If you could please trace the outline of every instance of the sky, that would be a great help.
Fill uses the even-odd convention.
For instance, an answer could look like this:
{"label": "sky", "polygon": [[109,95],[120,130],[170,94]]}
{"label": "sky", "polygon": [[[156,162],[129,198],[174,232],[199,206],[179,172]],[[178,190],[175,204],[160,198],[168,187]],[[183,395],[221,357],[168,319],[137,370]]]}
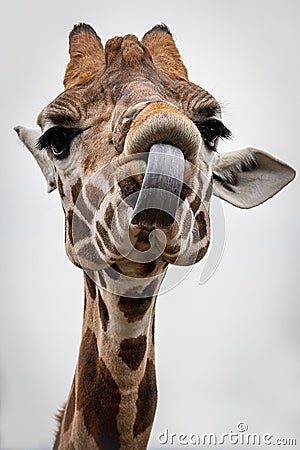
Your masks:
{"label": "sky", "polygon": [[[40,110],[62,91],[62,78],[68,58],[68,32],[77,21],[85,21],[93,26],[104,42],[112,36],[133,33],[140,37],[155,24],[164,22],[170,27],[189,72],[190,79],[212,93],[223,106],[223,122],[233,131],[234,139],[220,144],[219,151],[229,151],[251,145],[269,152],[296,168],[300,167],[299,145],[300,7],[298,0],[188,0],[181,2],[154,0],[150,2],[129,0],[122,2],[85,1],[45,2],[30,0],[26,2],[7,2],[1,25],[1,172],[2,212],[1,216],[0,415],[0,447],[6,449],[33,450],[51,447],[55,426],[54,415],[66,398],[73,375],[80,341],[83,291],[81,272],[68,261],[64,251],[64,231],[63,214],[57,191],[47,195],[45,182],[33,158],[17,139],[12,129],[17,124],[33,127]],[[159,433],[223,433],[236,430],[240,422],[247,423],[249,433],[269,433],[279,438],[297,438],[300,450],[299,417],[300,360],[299,293],[299,177],[266,204],[247,211],[222,203],[226,226],[226,242],[222,259],[214,275],[204,284],[199,284],[202,263],[188,273],[171,269],[167,283],[178,285],[159,297],[157,307],[156,344],[159,402],[149,448],[175,448],[175,444],[159,445]]]}

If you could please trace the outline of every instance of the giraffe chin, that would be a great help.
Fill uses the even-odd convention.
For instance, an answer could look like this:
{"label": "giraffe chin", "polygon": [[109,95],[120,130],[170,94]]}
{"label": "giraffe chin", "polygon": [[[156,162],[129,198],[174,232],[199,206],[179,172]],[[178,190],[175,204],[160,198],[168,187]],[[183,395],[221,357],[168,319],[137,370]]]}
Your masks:
{"label": "giraffe chin", "polygon": [[174,222],[180,201],[180,195],[183,183],[185,162],[183,153],[179,148],[169,144],[160,143],[152,145],[150,149],[145,173],[142,184],[133,212],[131,220],[131,224],[145,229],[164,228],[170,227]]}

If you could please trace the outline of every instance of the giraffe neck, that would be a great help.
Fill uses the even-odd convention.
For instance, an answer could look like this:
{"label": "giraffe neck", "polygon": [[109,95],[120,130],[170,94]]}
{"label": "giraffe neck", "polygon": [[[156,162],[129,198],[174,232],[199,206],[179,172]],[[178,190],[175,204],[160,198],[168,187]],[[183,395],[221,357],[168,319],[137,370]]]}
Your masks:
{"label": "giraffe neck", "polygon": [[125,449],[137,450],[146,449],[154,418],[157,398],[154,352],[154,319],[156,295],[140,298],[135,298],[115,295],[104,289],[98,289],[93,281],[85,274],[85,300],[82,337],[77,365],[74,378],[67,402],[61,418],[60,428],[55,442],[54,449],[80,450],[84,448],[104,450]]}

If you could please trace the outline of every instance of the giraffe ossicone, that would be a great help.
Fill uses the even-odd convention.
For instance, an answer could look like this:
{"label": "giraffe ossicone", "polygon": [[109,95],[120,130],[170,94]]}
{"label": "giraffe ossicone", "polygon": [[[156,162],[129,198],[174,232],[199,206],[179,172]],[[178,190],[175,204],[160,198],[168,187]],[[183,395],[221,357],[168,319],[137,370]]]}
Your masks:
{"label": "giraffe ossicone", "polygon": [[294,179],[296,173],[289,165],[260,150],[251,147],[223,154],[217,152],[218,141],[230,137],[231,133],[222,122],[220,105],[207,91],[189,81],[187,72],[169,29],[159,24],[146,33],[140,42],[134,34],[110,39],[104,47],[96,32],[87,23],[76,24],[68,37],[70,58],[64,77],[64,91],[41,111],[38,117],[39,131],[19,126],[15,128],[21,140],[34,156],[46,179],[49,192],[58,188],[65,216],[66,231],[65,236],[67,254],[72,262],[83,269],[85,293],[82,337],[75,375],[65,407],[62,412],[54,446],[55,450],[142,450],[146,449],[155,415],[157,396],[155,366],[154,335],[155,301],[169,264],[190,265],[202,260],[210,245],[210,202],[213,195],[241,208],[251,208],[266,201]]}

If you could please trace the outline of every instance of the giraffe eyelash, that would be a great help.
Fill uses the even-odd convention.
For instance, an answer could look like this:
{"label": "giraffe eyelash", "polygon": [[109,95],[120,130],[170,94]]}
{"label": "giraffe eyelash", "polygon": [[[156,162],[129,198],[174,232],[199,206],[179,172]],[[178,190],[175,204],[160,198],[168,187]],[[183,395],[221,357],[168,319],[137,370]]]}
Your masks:
{"label": "giraffe eyelash", "polygon": [[231,139],[232,135],[231,131],[218,119],[212,118],[200,123],[198,122],[195,123],[201,134],[203,140],[210,150],[216,151],[215,143],[218,138],[225,139]]}
{"label": "giraffe eyelash", "polygon": [[39,150],[46,149],[50,147],[53,139],[57,136],[58,133],[64,133],[68,139],[71,139],[83,131],[77,128],[66,128],[58,126],[54,126],[54,127],[49,128],[46,132],[41,135],[37,141],[36,145]]}
{"label": "giraffe eyelash", "polygon": [[75,128],[66,128],[58,126],[54,126],[47,130],[38,140],[36,144],[37,149],[41,151],[43,149],[51,151],[54,157],[58,159],[62,159],[68,155],[70,144],[73,138],[82,132],[82,130]]}

